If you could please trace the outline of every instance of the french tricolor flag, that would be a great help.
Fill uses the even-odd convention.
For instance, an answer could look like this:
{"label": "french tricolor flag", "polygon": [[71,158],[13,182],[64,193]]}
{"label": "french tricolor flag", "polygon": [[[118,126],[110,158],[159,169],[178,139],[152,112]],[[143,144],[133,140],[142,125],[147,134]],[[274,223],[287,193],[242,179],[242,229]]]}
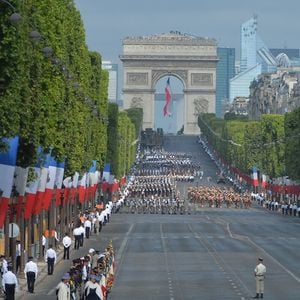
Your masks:
{"label": "french tricolor flag", "polygon": [[107,182],[107,183],[109,182],[110,174],[110,164],[108,163],[107,162],[104,166],[102,180]]}
{"label": "french tricolor flag", "polygon": [[56,173],[55,178],[54,187],[56,190],[56,206],[62,205],[61,204],[61,192],[63,181],[64,174],[65,162],[57,162],[56,169]]}
{"label": "french tricolor flag", "polygon": [[76,198],[78,185],[79,179],[79,173],[77,172],[75,172],[73,176],[73,178],[71,190],[71,194],[70,196],[71,200],[71,204],[74,204]]}
{"label": "french tricolor flag", "polygon": [[16,214],[17,220],[21,217],[21,213],[24,199],[26,188],[27,179],[28,175],[28,168],[23,168],[18,166],[17,165],[15,169],[14,182],[15,188],[18,194],[18,201],[16,209]]}
{"label": "french tricolor flag", "polygon": [[55,182],[57,169],[57,163],[54,157],[50,156],[49,162],[48,173],[47,181],[46,183],[44,196],[43,203],[43,208],[44,210],[48,210],[51,204],[51,202],[53,194]]}
{"label": "french tricolor flag", "polygon": [[170,108],[172,97],[171,89],[170,84],[170,78],[168,78],[167,81],[165,89],[165,104],[163,110],[164,117],[165,116],[169,116],[171,115]]}
{"label": "french tricolor flag", "polygon": [[258,186],[258,174],[257,169],[258,168],[254,167],[252,169],[252,176],[253,182],[253,186]]}
{"label": "french tricolor flag", "polygon": [[84,202],[86,189],[87,181],[87,173],[84,173],[80,181],[79,182],[78,193],[79,191],[79,202],[82,203]]}
{"label": "french tricolor flag", "polygon": [[261,185],[264,189],[267,185],[268,176],[264,174],[262,174],[261,179]]}
{"label": "french tricolor flag", "polygon": [[93,198],[97,187],[97,176],[96,172],[97,164],[96,160],[93,160],[92,163],[92,165],[89,170],[88,177],[88,195],[89,199]]}
{"label": "french tricolor flag", "polygon": [[34,209],[34,213],[36,214],[40,213],[43,208],[44,201],[45,197],[45,193],[47,181],[49,181],[49,177],[48,175],[49,171],[49,167],[51,158],[51,155],[49,154],[43,154],[44,159],[43,162],[41,170],[40,177],[38,185],[37,193],[36,198],[36,203]]}
{"label": "french tricolor flag", "polygon": [[62,204],[64,205],[68,202],[70,193],[72,189],[73,184],[72,183],[72,177],[70,176],[68,177],[63,180],[63,184],[64,188],[62,191],[63,191],[63,200],[64,200]]}
{"label": "french tricolor flag", "polygon": [[8,145],[8,150],[4,152],[0,153],[0,228],[2,228],[5,220],[11,194],[14,178],[15,169],[19,142],[19,137],[15,137],[10,139],[4,138],[1,141]]}
{"label": "french tricolor flag", "polygon": [[41,171],[42,170],[38,167],[29,167],[28,170],[28,177],[26,187],[26,200],[25,204],[24,217],[25,219],[29,219],[33,213],[33,209],[35,205],[36,196],[38,188]]}

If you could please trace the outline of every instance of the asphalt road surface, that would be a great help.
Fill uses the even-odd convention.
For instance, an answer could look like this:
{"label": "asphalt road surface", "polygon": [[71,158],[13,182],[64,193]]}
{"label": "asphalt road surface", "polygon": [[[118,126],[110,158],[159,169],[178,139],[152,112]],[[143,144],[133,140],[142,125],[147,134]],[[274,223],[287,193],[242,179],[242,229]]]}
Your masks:
{"label": "asphalt road surface", "polygon": [[[295,300],[300,298],[300,218],[284,216],[277,212],[272,212],[260,207],[254,207],[250,209],[218,208],[201,208],[194,205],[191,214],[179,215],[160,215],[119,213],[112,216],[109,224],[105,226],[100,236],[93,236],[87,243],[86,252],[91,245],[96,249],[103,249],[109,240],[113,241],[117,266],[115,283],[108,300],[200,300],[234,300],[251,299],[255,294],[255,286],[254,269],[258,257],[263,257],[267,270],[265,282],[265,299],[280,300]],[[204,177],[211,176],[215,182],[216,168],[197,143],[195,137],[173,137],[168,139],[166,145],[167,149],[190,152],[201,162],[204,170]],[[70,262],[64,261],[56,267],[54,276],[49,276],[36,287],[36,293],[32,295],[27,295],[22,299],[55,299],[55,287],[64,272],[68,270]],[[203,179],[202,184],[213,184]],[[180,188],[184,191],[187,187],[183,184]],[[79,253],[73,253],[72,257],[78,257]]]}

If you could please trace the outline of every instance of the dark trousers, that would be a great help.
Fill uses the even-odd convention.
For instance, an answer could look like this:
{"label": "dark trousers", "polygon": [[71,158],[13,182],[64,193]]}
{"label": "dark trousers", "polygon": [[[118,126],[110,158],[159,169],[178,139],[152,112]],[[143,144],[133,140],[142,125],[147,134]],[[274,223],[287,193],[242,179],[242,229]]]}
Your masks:
{"label": "dark trousers", "polygon": [[52,275],[54,270],[54,263],[55,259],[53,258],[49,258],[47,259],[48,269],[48,275]]}
{"label": "dark trousers", "polygon": [[80,239],[81,241],[81,235],[75,235],[75,240],[74,249],[77,250],[78,250],[81,242]]}
{"label": "dark trousers", "polygon": [[91,228],[90,227],[86,227],[85,230],[86,238],[89,239]]}
{"label": "dark trousers", "polygon": [[28,272],[26,273],[27,281],[28,292],[33,293],[34,291],[35,276],[35,272]]}
{"label": "dark trousers", "polygon": [[99,232],[101,232],[102,228],[102,222],[100,220],[99,225]]}
{"label": "dark trousers", "polygon": [[44,257],[45,253],[45,245],[42,245],[42,257]]}
{"label": "dark trousers", "polygon": [[82,233],[80,237],[80,247],[84,246],[83,245],[84,238],[84,234]]}
{"label": "dark trousers", "polygon": [[21,264],[21,256],[17,256],[16,259],[16,274],[20,268]]}
{"label": "dark trousers", "polygon": [[8,300],[14,300],[15,298],[15,286],[16,288],[15,284],[5,284],[5,299]]}
{"label": "dark trousers", "polygon": [[64,247],[64,252],[63,259],[69,259],[69,252],[70,246],[68,247]]}

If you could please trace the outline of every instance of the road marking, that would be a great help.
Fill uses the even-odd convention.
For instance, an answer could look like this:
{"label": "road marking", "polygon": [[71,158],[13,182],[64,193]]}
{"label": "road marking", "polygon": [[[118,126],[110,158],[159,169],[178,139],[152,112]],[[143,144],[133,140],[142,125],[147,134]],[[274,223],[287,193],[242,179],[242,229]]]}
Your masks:
{"label": "road marking", "polygon": [[258,245],[247,236],[232,234],[230,229],[230,225],[231,224],[227,223],[227,230],[231,238],[234,239],[238,240],[247,241],[262,252],[263,253],[279,266],[294,279],[299,283],[300,283],[300,278],[298,277],[291,271],[284,266],[275,258],[265,250],[261,247]]}
{"label": "road marking", "polygon": [[55,287],[49,291],[46,295],[48,296],[54,294],[54,293],[56,289],[56,287]]}
{"label": "road marking", "polygon": [[131,225],[125,236],[119,249],[116,257],[116,259],[118,262],[123,254],[124,249],[126,244],[127,244],[128,240],[128,238],[133,228],[134,224],[131,224]]}

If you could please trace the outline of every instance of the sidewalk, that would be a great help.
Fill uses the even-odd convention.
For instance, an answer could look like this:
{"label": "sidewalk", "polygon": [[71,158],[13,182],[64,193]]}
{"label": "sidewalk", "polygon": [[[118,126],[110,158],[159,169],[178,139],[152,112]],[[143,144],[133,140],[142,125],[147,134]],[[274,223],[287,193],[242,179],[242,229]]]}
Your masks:
{"label": "sidewalk", "polygon": [[[25,276],[22,271],[22,273],[21,274],[17,276],[19,283],[19,291],[16,293],[15,298],[17,300],[17,299],[21,299],[26,295],[28,295],[27,286],[27,282],[25,278]],[[48,273],[47,267],[47,263],[43,260],[37,262],[38,268],[39,271],[38,276],[35,282],[35,286],[36,286],[47,277]],[[58,264],[63,258],[63,249],[61,245],[60,248],[56,249],[57,256],[57,260],[56,264]]]}
{"label": "sidewalk", "polygon": [[[30,295],[27,290],[27,281],[23,272],[23,271],[18,275],[17,276],[19,284],[19,289],[20,290],[16,291],[15,298],[16,300],[21,299],[26,295]],[[41,261],[34,261],[37,263],[39,272],[38,271],[38,276],[35,282],[35,286],[36,288],[39,284],[41,282],[48,276],[47,263],[43,260]],[[60,247],[56,250],[57,256],[57,260],[56,264],[60,263],[63,259],[63,247],[61,244]],[[4,299],[5,295],[0,293],[0,299]]]}

